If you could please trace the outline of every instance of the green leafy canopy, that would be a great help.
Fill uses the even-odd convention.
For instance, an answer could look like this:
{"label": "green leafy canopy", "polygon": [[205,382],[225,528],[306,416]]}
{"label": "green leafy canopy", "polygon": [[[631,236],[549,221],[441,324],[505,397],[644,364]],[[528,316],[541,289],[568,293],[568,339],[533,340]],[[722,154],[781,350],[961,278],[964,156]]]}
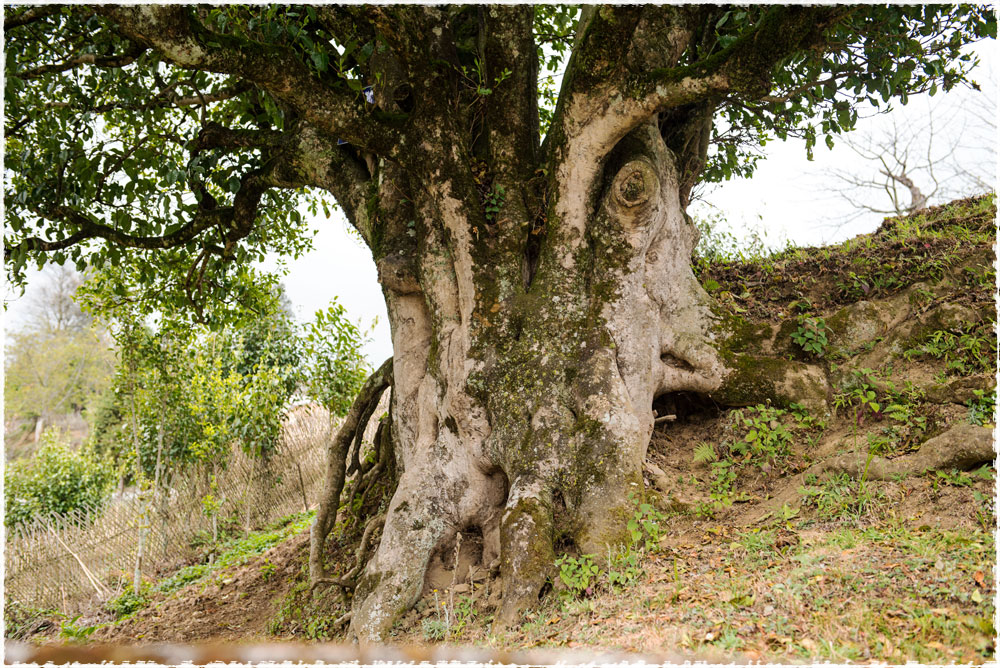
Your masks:
{"label": "green leafy canopy", "polygon": [[[409,9],[396,7],[269,5],[166,8],[170,31],[142,35],[143,13],[112,6],[5,7],[5,256],[10,282],[22,285],[28,265],[73,263],[77,268],[112,269],[103,279],[106,297],[126,301],[141,292],[152,308],[172,310],[194,307],[200,321],[225,321],[237,303],[248,304],[265,294],[254,266],[270,254],[293,258],[310,248],[311,233],[304,210],[328,209],[331,196],[343,204],[344,189],[315,187],[297,148],[303,126],[324,121],[359,149],[391,154],[391,137],[404,130],[421,101],[454,96],[457,109],[482,110],[476,101],[513,82],[505,65],[493,66],[484,57],[481,6],[443,7],[440,20],[454,40],[452,62],[408,63],[413,72],[443,72],[452,89],[414,93],[416,74],[401,112],[388,112],[369,102],[365,87],[379,88],[389,75],[380,53],[403,53],[408,40],[426,28]],[[976,40],[996,35],[996,20],[990,8],[972,5],[874,6],[842,7],[822,37],[771,64],[754,66],[767,47],[753,41],[783,21],[787,7],[692,6],[685,20],[697,22],[691,42],[663,75],[666,79],[733,65],[736,79],[729,93],[710,99],[714,110],[713,147],[700,178],[710,181],[751,174],[764,144],[775,138],[804,137],[808,149],[852,128],[865,105],[884,110],[892,101],[967,83],[976,59],[962,48]],[[533,32],[539,133],[546,133],[559,115],[557,79],[578,45],[579,6],[541,5],[534,8]],[[336,143],[326,154],[335,173],[346,160],[361,161],[359,152]],[[676,8],[643,7],[641,21],[655,25]],[[601,8],[597,13],[610,26],[635,8]],[[312,103],[319,98],[333,101],[323,108]]]}

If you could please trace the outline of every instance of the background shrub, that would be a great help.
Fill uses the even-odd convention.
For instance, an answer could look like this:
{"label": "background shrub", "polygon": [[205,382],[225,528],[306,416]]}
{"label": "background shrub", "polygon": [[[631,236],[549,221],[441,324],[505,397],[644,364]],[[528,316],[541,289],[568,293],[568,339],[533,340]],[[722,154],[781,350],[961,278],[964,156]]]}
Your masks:
{"label": "background shrub", "polygon": [[76,450],[69,445],[67,435],[56,429],[47,429],[41,437],[41,446],[33,459],[16,461],[5,468],[5,525],[10,528],[26,522],[39,515],[64,514],[73,510],[101,505],[110,495],[117,475],[108,460],[99,458],[88,448]]}

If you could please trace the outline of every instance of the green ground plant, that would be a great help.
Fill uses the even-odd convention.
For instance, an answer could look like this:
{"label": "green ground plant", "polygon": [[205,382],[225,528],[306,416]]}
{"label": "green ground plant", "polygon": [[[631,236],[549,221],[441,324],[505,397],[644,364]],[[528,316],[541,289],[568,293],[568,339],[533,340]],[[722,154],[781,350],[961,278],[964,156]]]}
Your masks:
{"label": "green ground plant", "polygon": [[662,523],[667,517],[653,505],[644,501],[635,493],[629,497],[634,506],[633,516],[626,522],[630,538],[626,544],[608,547],[606,569],[600,568],[594,560],[596,555],[591,554],[576,556],[564,554],[556,560],[555,565],[558,569],[558,577],[564,588],[559,593],[562,604],[566,605],[580,598],[593,596],[600,587],[614,591],[635,585],[644,571],[643,562],[646,556],[659,551],[664,532]]}
{"label": "green ground plant", "polygon": [[[803,406],[796,404],[789,410],[776,408],[769,405],[760,404],[730,412],[730,429],[736,435],[717,445],[700,442],[694,450],[694,463],[708,463],[710,471],[708,481],[710,502],[703,502],[696,507],[696,513],[702,516],[710,516],[741,498],[734,490],[734,486],[742,473],[752,467],[767,471],[783,465],[791,454],[791,446],[796,431],[803,432],[825,428],[825,421],[811,416]],[[785,424],[788,417],[793,418],[795,424]]]}
{"label": "green ground plant", "polygon": [[792,340],[805,352],[823,358],[829,343],[828,336],[828,330],[824,318],[805,314],[797,316],[798,327],[791,335]]}
{"label": "green ground plant", "polygon": [[83,616],[78,614],[71,619],[62,621],[60,625],[59,638],[64,641],[76,643],[83,643],[88,642],[90,637],[102,624],[83,625],[83,623],[77,621]]}
{"label": "green ground plant", "polygon": [[960,329],[945,329],[929,332],[915,346],[904,351],[903,356],[909,360],[927,357],[944,361],[946,373],[950,375],[966,376],[976,373],[995,373],[996,333],[992,322],[970,323]]}
{"label": "green ground plant", "polygon": [[995,419],[995,414],[996,388],[988,391],[980,390],[973,390],[974,397],[965,403],[969,409],[968,419],[971,424],[980,425],[984,425],[993,423]]}
{"label": "green ground plant", "polygon": [[453,636],[460,636],[464,629],[476,619],[478,613],[476,609],[474,599],[470,596],[461,596],[451,615],[453,619],[452,625],[450,631]]}
{"label": "green ground plant", "polygon": [[983,494],[976,490],[973,490],[974,512],[976,519],[983,531],[991,531],[996,523],[995,506],[995,497],[991,494],[987,495]]}
{"label": "green ground plant", "polygon": [[616,548],[608,547],[607,575],[608,583],[612,591],[633,585],[637,582],[643,571],[641,560],[643,553],[642,549],[634,549],[632,545],[624,545]]}
{"label": "green ground plant", "polygon": [[145,606],[149,603],[148,591],[144,589],[137,597],[132,590],[127,590],[115,597],[111,599],[104,604],[105,610],[112,614],[115,620],[119,620],[131,615]]}
{"label": "green ground plant", "polygon": [[665,519],[665,515],[658,510],[651,504],[640,500],[635,494],[629,498],[635,506],[635,510],[627,525],[631,541],[630,546],[641,546],[644,551],[648,553],[655,552],[659,547],[659,543],[662,537],[662,529],[660,523]]}
{"label": "green ground plant", "polygon": [[964,472],[957,469],[928,471],[934,489],[941,485],[956,487],[970,487],[974,485],[976,479],[989,481],[993,481],[993,474],[991,469],[987,464],[969,472]]}
{"label": "green ground plant", "polygon": [[558,576],[565,587],[569,598],[578,598],[586,594],[592,593],[592,587],[603,572],[594,562],[594,555],[583,555],[576,557],[565,554],[556,560],[555,565],[559,569]]}
{"label": "green ground plant", "polygon": [[428,641],[440,641],[445,639],[448,633],[448,628],[443,620],[436,618],[426,618],[421,621],[421,626],[424,639]]}
{"label": "green ground plant", "polygon": [[332,624],[344,611],[331,614],[326,601],[321,597],[312,595],[306,576],[306,572],[304,568],[299,576],[300,580],[293,586],[285,597],[278,612],[267,625],[267,632],[271,635],[290,634],[299,635],[313,641],[329,641],[339,629]]}
{"label": "green ground plant", "polygon": [[834,396],[834,408],[852,419],[855,430],[869,421],[884,421],[876,438],[878,442],[878,455],[901,454],[916,449],[922,442],[929,428],[928,418],[931,413],[924,401],[924,392],[908,381],[900,388],[890,380],[876,379],[874,370],[862,369],[852,372],[841,384]]}

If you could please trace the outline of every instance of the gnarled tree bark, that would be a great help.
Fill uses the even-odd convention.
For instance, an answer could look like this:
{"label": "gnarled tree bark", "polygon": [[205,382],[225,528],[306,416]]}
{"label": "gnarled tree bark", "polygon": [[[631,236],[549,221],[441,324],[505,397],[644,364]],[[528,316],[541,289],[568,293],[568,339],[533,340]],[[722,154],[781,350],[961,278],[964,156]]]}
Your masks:
{"label": "gnarled tree bark", "polygon": [[[14,258],[95,239],[146,250],[200,242],[201,256],[225,258],[253,233],[261,199],[269,189],[316,188],[332,194],[372,251],[387,304],[393,339],[391,430],[398,485],[387,508],[382,538],[355,586],[349,632],[361,640],[380,640],[421,593],[430,559],[452,548],[456,533],[474,529],[483,534],[483,563],[498,566],[504,583],[500,619],[509,623],[536,600],[560,547],[604,554],[603,546],[623,540],[631,492],[641,493],[641,468],[654,422],[653,399],[664,393],[695,390],[728,404],[825,398],[823,373],[800,363],[763,358],[745,345],[753,338],[717,307],[695,279],[689,263],[698,232],[684,211],[705,162],[713,115],[726,100],[760,101],[769,95],[776,67],[809,62],[815,47],[846,49],[827,29],[857,10],[847,6],[775,6],[744,14],[738,35],[718,33],[731,10],[713,5],[594,7],[582,12],[557,106],[541,143],[534,7],[326,6],[270,18],[236,6],[224,17],[205,7],[101,5],[93,9],[131,53],[155,52],[157,62],[229,78],[222,99],[250,89],[280,110],[280,123],[229,128],[207,121],[186,150],[260,154],[240,178],[230,180],[232,206],[219,206],[207,187],[196,188],[199,208],[177,231],[135,236],[90,220],[71,207],[38,209],[37,215],[75,231],[60,239],[27,238],[4,251]],[[350,434],[345,431],[332,444],[327,492],[316,521],[310,562],[313,578],[323,579],[322,552],[340,501]],[[365,57],[337,48],[360,41],[372,46]],[[13,22],[44,20],[24,11]],[[207,230],[220,236],[219,244],[203,242]],[[823,81],[793,81],[806,91]],[[262,37],[264,25],[281,39]],[[373,101],[360,91],[371,84]]]}

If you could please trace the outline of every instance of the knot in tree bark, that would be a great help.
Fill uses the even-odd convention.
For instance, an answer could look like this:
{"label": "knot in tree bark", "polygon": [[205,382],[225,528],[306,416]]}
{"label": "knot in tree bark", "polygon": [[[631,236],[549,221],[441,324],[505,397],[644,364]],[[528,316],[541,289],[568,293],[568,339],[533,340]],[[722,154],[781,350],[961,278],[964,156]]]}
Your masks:
{"label": "knot in tree bark", "polygon": [[613,195],[618,204],[626,208],[634,208],[653,200],[659,189],[659,181],[653,167],[646,160],[638,159],[629,162],[621,168],[615,178],[612,188]]}

